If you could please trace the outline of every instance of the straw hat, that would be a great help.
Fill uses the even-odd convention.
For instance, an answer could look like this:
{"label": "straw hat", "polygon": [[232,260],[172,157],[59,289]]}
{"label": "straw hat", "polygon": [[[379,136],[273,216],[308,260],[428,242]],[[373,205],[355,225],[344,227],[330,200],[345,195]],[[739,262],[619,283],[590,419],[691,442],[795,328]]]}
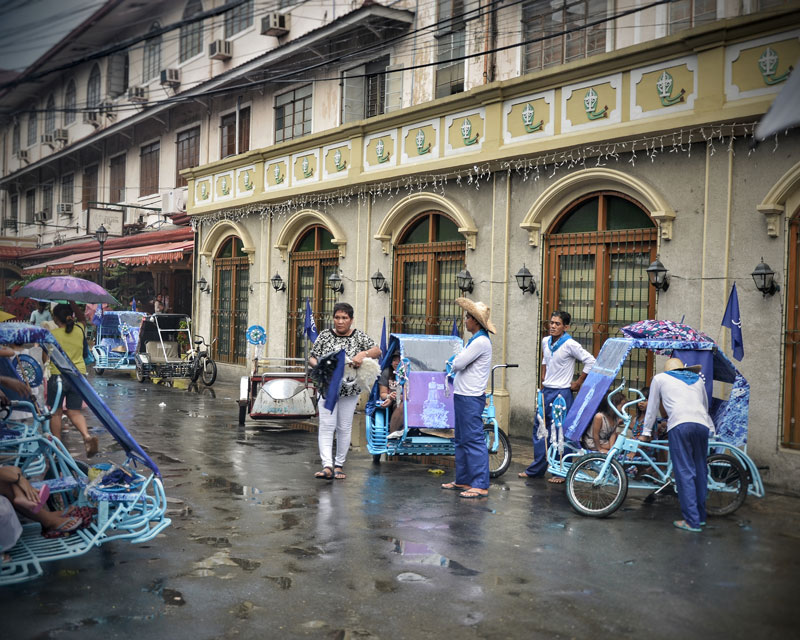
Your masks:
{"label": "straw hat", "polygon": [[458,305],[474,318],[484,329],[491,333],[496,333],[496,329],[490,319],[490,308],[482,302],[476,302],[464,297],[460,297],[455,300]]}
{"label": "straw hat", "polygon": [[665,364],[664,371],[666,372],[678,370],[688,370],[697,373],[701,371],[702,367],[703,366],[699,364],[688,366],[684,363],[678,358],[669,358]]}

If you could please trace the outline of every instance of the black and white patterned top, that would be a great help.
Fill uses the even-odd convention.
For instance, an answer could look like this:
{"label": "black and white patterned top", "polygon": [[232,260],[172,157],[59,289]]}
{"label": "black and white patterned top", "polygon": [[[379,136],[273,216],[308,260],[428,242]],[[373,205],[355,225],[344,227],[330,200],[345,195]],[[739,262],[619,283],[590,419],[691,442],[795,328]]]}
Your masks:
{"label": "black and white patterned top", "polygon": [[[325,329],[320,333],[311,350],[309,355],[317,359],[333,352],[337,352],[343,349],[348,358],[352,358],[359,353],[373,348],[376,344],[372,338],[359,329],[354,329],[348,336],[339,336],[331,329]],[[360,387],[346,378],[343,382],[339,393],[340,397],[355,395],[362,393]]]}

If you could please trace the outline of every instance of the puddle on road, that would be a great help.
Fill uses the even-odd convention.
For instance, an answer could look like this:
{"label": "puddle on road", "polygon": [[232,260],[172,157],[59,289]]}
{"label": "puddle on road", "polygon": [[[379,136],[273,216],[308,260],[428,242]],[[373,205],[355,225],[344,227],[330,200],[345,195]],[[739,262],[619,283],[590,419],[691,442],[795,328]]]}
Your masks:
{"label": "puddle on road", "polygon": [[244,485],[235,482],[221,476],[206,476],[203,481],[203,488],[219,489],[244,498],[257,504],[263,504],[261,497],[264,491],[257,487]]}
{"label": "puddle on road", "polygon": [[152,583],[149,588],[143,590],[143,591],[153,593],[161,597],[167,606],[182,606],[186,604],[180,591],[164,587],[163,580],[159,580]]}
{"label": "puddle on road", "polygon": [[53,628],[31,637],[31,640],[47,640],[67,633],[84,630],[91,627],[106,625],[125,627],[127,623],[150,622],[164,614],[162,612],[157,614],[124,616],[120,615],[85,618],[75,622],[69,622],[60,627]]}
{"label": "puddle on road", "polygon": [[180,413],[192,418],[203,418],[207,419],[212,416],[201,414],[195,411],[191,411],[183,409],[176,409],[176,412]]}
{"label": "puddle on road", "polygon": [[322,554],[323,550],[318,547],[308,547],[290,546],[283,549],[284,553],[300,558],[309,558],[318,556]]}
{"label": "puddle on road", "polygon": [[265,576],[265,578],[273,583],[281,589],[284,590],[290,589],[292,586],[292,578],[287,576]]}
{"label": "puddle on road", "polygon": [[301,522],[300,518],[295,514],[291,513],[284,513],[280,515],[282,523],[278,530],[290,530],[296,526]]}
{"label": "puddle on road", "polygon": [[481,572],[469,568],[438,553],[426,544],[402,540],[388,536],[380,536],[380,538],[389,542],[393,545],[392,552],[403,556],[405,562],[409,563],[432,566],[438,566],[444,568],[448,568],[452,574],[459,576],[472,576],[477,575]]}
{"label": "puddle on road", "polygon": [[260,567],[262,563],[258,561],[240,558],[231,557],[230,559],[244,570],[250,572]]}
{"label": "puddle on road", "polygon": [[200,537],[192,537],[191,539],[197,542],[218,548],[223,548],[230,547],[231,543],[227,537],[202,536]]}

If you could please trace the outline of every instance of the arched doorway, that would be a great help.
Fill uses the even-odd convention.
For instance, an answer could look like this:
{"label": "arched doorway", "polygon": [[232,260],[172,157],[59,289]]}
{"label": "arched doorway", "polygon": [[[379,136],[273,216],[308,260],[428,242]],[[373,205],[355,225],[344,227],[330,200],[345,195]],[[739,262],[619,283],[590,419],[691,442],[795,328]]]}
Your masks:
{"label": "arched doorway", "polygon": [[403,230],[395,247],[393,299],[391,325],[393,332],[446,335],[450,333],[454,319],[461,323],[461,311],[454,301],[460,294],[455,276],[464,267],[466,243],[456,223],[449,217],[440,212],[428,211],[413,218]]}
{"label": "arched doorway", "polygon": [[310,302],[316,325],[319,330],[330,326],[337,295],[327,286],[329,277],[338,269],[339,252],[334,242],[334,237],[330,230],[321,225],[313,225],[300,234],[290,252],[290,298],[287,354],[291,357],[304,358],[305,340],[303,333],[307,298]]}
{"label": "arched doorway", "polygon": [[241,239],[237,236],[229,236],[221,244],[213,260],[214,277],[212,288],[213,299],[211,312],[212,334],[216,340],[213,350],[213,357],[221,362],[233,364],[246,364],[246,331],[248,320],[249,274],[249,262]]}
{"label": "arched doorway", "polygon": [[[656,258],[657,228],[643,206],[630,196],[614,191],[603,191],[586,195],[573,202],[557,217],[545,236],[546,256],[542,319],[546,323],[553,311],[560,308],[572,315],[571,335],[595,356],[607,338],[618,334],[620,326],[655,316],[655,292],[649,285],[646,268]],[[652,357],[636,350],[629,357],[622,373],[632,385],[645,386],[652,370]]]}
{"label": "arched doorway", "polygon": [[800,210],[798,210],[790,221],[788,243],[788,266],[786,286],[786,299],[787,318],[784,339],[784,368],[785,372],[784,385],[784,412],[782,444],[787,448],[800,449],[800,280]]}

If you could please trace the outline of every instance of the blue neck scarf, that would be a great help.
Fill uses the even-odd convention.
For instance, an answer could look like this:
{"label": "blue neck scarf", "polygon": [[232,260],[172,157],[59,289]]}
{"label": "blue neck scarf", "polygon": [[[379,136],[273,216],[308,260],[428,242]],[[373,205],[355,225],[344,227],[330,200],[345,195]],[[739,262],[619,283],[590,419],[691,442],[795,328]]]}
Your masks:
{"label": "blue neck scarf", "polygon": [[564,344],[564,343],[572,338],[571,335],[565,332],[554,344],[553,341],[553,336],[551,336],[548,344],[551,354],[551,355],[555,353],[557,349]]}
{"label": "blue neck scarf", "polygon": [[673,371],[665,372],[669,375],[687,384],[687,385],[691,385],[698,381],[700,377],[699,374],[688,370],[677,370]]}
{"label": "blue neck scarf", "polygon": [[465,348],[469,346],[474,340],[481,336],[487,336],[485,337],[489,338],[488,332],[485,329],[481,328],[478,332],[473,335],[467,343],[466,342]]}

